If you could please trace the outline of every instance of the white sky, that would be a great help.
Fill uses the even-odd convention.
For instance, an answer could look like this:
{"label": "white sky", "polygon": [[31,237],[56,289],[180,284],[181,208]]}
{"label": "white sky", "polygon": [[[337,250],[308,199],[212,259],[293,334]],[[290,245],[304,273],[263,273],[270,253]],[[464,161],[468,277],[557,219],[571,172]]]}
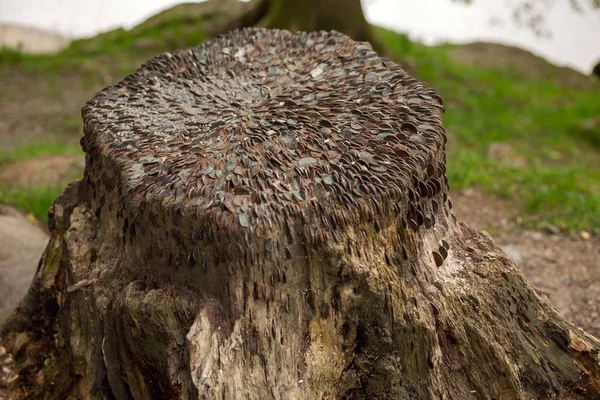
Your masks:
{"label": "white sky", "polygon": [[[542,56],[560,65],[567,65],[588,74],[596,62],[600,61],[600,11],[590,11],[581,16],[568,7],[568,0],[557,0],[555,6],[548,13],[546,26],[552,33],[552,38],[538,38],[531,31],[516,27],[510,16],[510,6],[519,0],[474,0],[474,4],[466,6],[447,0],[363,0],[366,16],[369,21],[398,31],[408,33],[411,37],[431,44],[439,41],[464,42],[479,40],[493,41],[519,46]],[[134,26],[152,15],[181,1],[171,0],[0,0],[0,22],[9,22],[49,29],[70,37],[88,36],[120,26],[127,28]],[[493,19],[502,23],[492,24]]]}

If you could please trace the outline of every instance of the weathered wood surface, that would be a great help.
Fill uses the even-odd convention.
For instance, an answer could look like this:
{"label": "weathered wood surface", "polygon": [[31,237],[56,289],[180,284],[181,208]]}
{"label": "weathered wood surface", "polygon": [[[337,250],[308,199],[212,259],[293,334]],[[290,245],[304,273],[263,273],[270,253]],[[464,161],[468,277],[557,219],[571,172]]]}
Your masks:
{"label": "weathered wood surface", "polygon": [[86,167],[84,179],[70,186],[53,205],[50,221],[52,237],[28,296],[2,330],[0,393],[10,398],[65,398],[338,399],[600,399],[599,342],[561,317],[522,276],[489,237],[455,221],[448,196],[442,99],[430,88],[414,79],[391,61],[378,57],[368,45],[357,43],[340,34],[291,34],[287,32],[245,29],[192,49],[155,58],[122,82],[99,93],[84,108]]}

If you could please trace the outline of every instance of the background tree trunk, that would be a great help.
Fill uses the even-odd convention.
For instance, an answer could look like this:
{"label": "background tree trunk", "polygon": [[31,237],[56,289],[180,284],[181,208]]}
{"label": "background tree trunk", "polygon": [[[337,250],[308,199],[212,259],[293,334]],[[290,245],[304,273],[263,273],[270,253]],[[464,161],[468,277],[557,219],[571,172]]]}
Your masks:
{"label": "background tree trunk", "polygon": [[144,29],[159,27],[163,24],[176,18],[186,21],[199,21],[202,31],[209,37],[215,37],[233,30],[251,26],[301,31],[335,30],[346,34],[356,40],[369,41],[380,53],[384,50],[374,36],[371,27],[367,22],[364,16],[360,0],[256,0],[246,3],[235,0],[212,0],[201,3],[183,3],[161,13],[144,22]]}
{"label": "background tree trunk", "polygon": [[305,0],[301,1],[291,0],[268,0],[269,7],[263,24],[269,28],[287,29],[293,31],[304,31],[335,30],[346,34],[356,40],[363,41],[372,41],[373,37],[370,26],[364,16],[360,0]]}
{"label": "background tree trunk", "polygon": [[0,394],[12,399],[43,398],[144,399],[148,398],[303,399],[600,399],[600,342],[563,319],[529,284],[488,237],[456,222],[451,212],[446,175],[441,99],[436,93],[366,47],[338,34],[303,34],[247,29],[194,49],[156,57],[118,85],[106,88],[84,107],[86,166],[84,180],[68,187],[53,206],[50,218],[51,238],[28,296],[3,328],[1,338]]}

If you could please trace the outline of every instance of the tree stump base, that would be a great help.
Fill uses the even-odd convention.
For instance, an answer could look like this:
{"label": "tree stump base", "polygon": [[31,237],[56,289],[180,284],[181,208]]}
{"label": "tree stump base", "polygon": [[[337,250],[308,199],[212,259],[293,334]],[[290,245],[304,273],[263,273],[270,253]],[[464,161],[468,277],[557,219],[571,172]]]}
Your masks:
{"label": "tree stump base", "polygon": [[28,296],[2,329],[0,388],[8,398],[189,399],[600,399],[600,342],[562,318],[522,276],[489,237],[455,221],[448,196],[442,98],[389,60],[380,58],[369,46],[337,33],[295,33],[244,28],[192,49],[155,57],[123,81],[98,93],[83,109],[86,168],[83,180],[69,186],[53,205],[50,217],[51,238]]}

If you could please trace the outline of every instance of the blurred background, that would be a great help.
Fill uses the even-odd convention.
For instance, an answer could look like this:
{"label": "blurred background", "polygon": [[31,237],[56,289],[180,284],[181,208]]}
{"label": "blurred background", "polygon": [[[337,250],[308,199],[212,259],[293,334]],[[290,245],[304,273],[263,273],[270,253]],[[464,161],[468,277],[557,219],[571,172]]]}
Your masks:
{"label": "blurred background", "polygon": [[[166,51],[193,46],[231,29],[250,25],[301,30],[335,29],[360,40],[369,40],[377,50],[438,91],[446,103],[445,125],[448,136],[448,173],[457,216],[480,229],[486,229],[540,290],[548,295],[562,312],[593,334],[600,334],[600,97],[600,0],[363,0],[219,0],[181,4],[174,0],[20,0],[0,0],[0,204],[0,276],[0,292],[20,294],[26,288],[47,240],[46,227],[48,206],[67,184],[81,177],[85,161],[78,143],[82,133],[80,109],[95,92],[117,82],[153,56]],[[0,295],[0,321],[3,306]]]}

